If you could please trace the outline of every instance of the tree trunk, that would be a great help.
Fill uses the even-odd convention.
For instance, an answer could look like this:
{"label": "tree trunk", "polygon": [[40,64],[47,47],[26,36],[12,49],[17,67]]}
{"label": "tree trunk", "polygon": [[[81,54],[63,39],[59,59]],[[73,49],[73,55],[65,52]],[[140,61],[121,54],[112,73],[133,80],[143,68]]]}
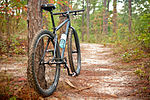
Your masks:
{"label": "tree trunk", "polygon": [[108,23],[109,11],[109,6],[110,0],[107,1],[107,5],[106,16],[106,34],[108,34]]}
{"label": "tree trunk", "polygon": [[27,15],[28,19],[28,51],[29,53],[30,46],[33,38],[36,33],[37,35],[37,33],[41,28],[42,30],[42,15],[40,5],[41,5],[41,1],[39,0],[28,0],[28,17]]}
{"label": "tree trunk", "polygon": [[103,34],[107,34],[108,33],[107,22],[107,17],[106,4],[106,0],[104,0],[103,3],[104,8],[103,9]]}
{"label": "tree trunk", "polygon": [[113,26],[113,33],[116,33],[117,27],[117,7],[116,9],[117,5],[117,0],[113,0],[113,20],[112,18]]}
{"label": "tree trunk", "polygon": [[[84,41],[84,31],[85,33],[84,28],[84,11],[82,14],[82,29],[81,27],[82,35],[82,41]],[[83,0],[83,4],[82,8],[84,9],[84,0]]]}
{"label": "tree trunk", "polygon": [[132,33],[131,24],[132,26],[132,12],[131,8],[132,10],[131,5],[131,0],[129,0],[129,6],[128,4],[129,8],[129,26],[128,26],[130,34]]}
{"label": "tree trunk", "polygon": [[89,4],[89,0],[87,0],[87,40],[89,41],[90,36],[89,31],[90,19],[89,21],[90,15],[89,13],[90,9]]}
{"label": "tree trunk", "polygon": [[[65,33],[66,29],[66,24],[61,28],[60,29],[60,35],[59,33],[58,38],[60,38],[61,34]],[[60,5],[61,8],[61,12],[67,11],[68,7],[65,5],[64,4]],[[64,17],[60,17],[60,21],[59,24],[63,22],[63,20],[64,22],[66,18]],[[64,1],[66,0],[62,0],[60,1]]]}
{"label": "tree trunk", "polygon": [[[28,25],[28,59],[29,57],[29,52],[31,45],[32,40],[35,34],[37,34],[38,31],[42,29],[42,14],[41,7],[40,7],[42,3],[42,0],[32,0],[28,0],[28,10],[27,14],[28,20],[27,19]],[[44,84],[46,84],[45,75],[45,68],[43,67],[39,68],[41,67],[39,67],[37,72],[40,72],[36,74],[39,76],[37,76],[40,82],[39,82],[42,87],[43,87],[47,86]],[[42,48],[43,50],[42,46],[40,49],[39,47],[39,51],[41,51]],[[28,66],[30,66],[29,63],[29,58],[28,61]],[[40,52],[38,55],[40,56]],[[43,0],[44,1],[46,0]]]}
{"label": "tree trunk", "polygon": [[109,12],[109,8],[110,0],[108,0],[107,3],[107,12]]}
{"label": "tree trunk", "polygon": [[5,4],[6,3],[5,15],[6,19],[6,28],[4,29],[8,29],[6,31],[7,36],[6,34],[7,38],[7,52],[9,56],[10,41],[10,29],[9,20],[8,9],[7,11],[8,5],[8,0],[6,0]]}

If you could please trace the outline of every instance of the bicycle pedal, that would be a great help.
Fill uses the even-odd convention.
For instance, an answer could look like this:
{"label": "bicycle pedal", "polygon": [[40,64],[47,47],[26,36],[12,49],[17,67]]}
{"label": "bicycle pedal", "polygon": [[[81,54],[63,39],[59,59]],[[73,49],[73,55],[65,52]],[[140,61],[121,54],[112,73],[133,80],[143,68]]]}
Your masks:
{"label": "bicycle pedal", "polygon": [[73,76],[73,77],[77,75],[74,71],[71,76]]}

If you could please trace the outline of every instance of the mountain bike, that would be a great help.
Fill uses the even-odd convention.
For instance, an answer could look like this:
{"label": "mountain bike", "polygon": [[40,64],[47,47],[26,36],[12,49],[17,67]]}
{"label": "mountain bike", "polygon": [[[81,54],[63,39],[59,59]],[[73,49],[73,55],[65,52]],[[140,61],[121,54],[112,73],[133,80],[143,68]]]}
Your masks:
{"label": "mountain bike", "polygon": [[[35,90],[36,91],[44,97],[49,96],[55,91],[58,84],[60,73],[60,67],[62,66],[67,69],[67,71],[68,75],[72,76],[76,76],[79,75],[81,68],[81,58],[80,45],[78,35],[76,31],[71,25],[70,18],[70,14],[75,15],[79,14],[77,13],[79,12],[83,12],[84,10],[69,11],[56,13],[53,13],[53,10],[56,8],[54,4],[43,4],[40,8],[50,12],[52,24],[53,26],[53,32],[48,31],[43,29],[38,32],[34,37],[29,51],[29,64],[27,70],[27,74],[28,80],[30,84]],[[61,24],[56,27],[55,26],[54,18],[53,15],[59,15],[67,18]],[[66,24],[66,29],[65,33],[62,33],[60,40],[59,42],[58,37],[59,36],[55,33]],[[64,56],[66,45],[67,42],[68,56],[69,63],[68,65],[67,62],[67,58],[65,57]]]}

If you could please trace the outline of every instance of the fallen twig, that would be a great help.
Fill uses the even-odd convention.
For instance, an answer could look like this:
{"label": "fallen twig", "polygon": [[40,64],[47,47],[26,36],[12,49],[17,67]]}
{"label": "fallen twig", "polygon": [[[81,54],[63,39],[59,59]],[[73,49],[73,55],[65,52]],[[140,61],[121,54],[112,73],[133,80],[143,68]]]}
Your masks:
{"label": "fallen twig", "polygon": [[72,84],[67,78],[65,81],[70,87],[77,89],[77,87]]}
{"label": "fallen twig", "polygon": [[86,87],[76,90],[75,91],[75,92],[79,92],[84,90],[92,88],[92,86],[88,86],[90,87]]}
{"label": "fallen twig", "polygon": [[78,90],[75,90],[75,92],[79,92],[84,90],[92,88],[92,86],[86,87],[80,89],[75,86],[67,79],[64,81],[71,87]]}

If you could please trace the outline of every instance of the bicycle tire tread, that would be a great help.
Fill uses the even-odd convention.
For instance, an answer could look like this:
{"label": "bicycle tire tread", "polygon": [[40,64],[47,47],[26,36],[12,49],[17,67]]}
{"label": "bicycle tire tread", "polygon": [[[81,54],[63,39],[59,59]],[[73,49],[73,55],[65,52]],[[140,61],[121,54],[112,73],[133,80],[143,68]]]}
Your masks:
{"label": "bicycle tire tread", "polygon": [[[80,74],[81,67],[81,61],[79,63],[80,65],[77,65],[77,69],[79,66],[79,70],[77,71],[74,67],[73,59],[72,56],[72,52],[71,54],[72,50],[72,35],[74,35],[75,41],[76,42],[78,42],[76,44],[78,51],[80,54],[80,47],[79,40],[77,34],[73,28],[71,27],[72,32],[69,33],[68,38],[68,54],[69,62],[71,70],[71,72],[75,72],[76,74],[76,76]],[[76,59],[81,60],[81,57],[80,59],[81,55],[79,54],[80,56],[80,57]]]}
{"label": "bicycle tire tread", "polygon": [[[34,55],[35,45],[38,39],[41,35],[47,33],[51,33],[49,31],[45,30],[44,31],[43,29],[39,31],[34,37],[32,41],[31,46],[29,50],[29,57],[28,61],[27,76],[28,82],[30,87],[33,88],[35,88],[33,89],[41,95],[41,96],[45,97],[49,96],[54,92],[56,88],[49,94],[45,94],[40,91],[39,92],[39,87],[37,85],[36,79],[34,77],[33,72],[34,74],[33,70],[32,66],[33,66],[32,62],[34,62],[32,60],[34,59],[32,59]],[[52,34],[48,34],[51,35],[52,38],[54,36]],[[58,78],[60,74],[60,70],[59,69],[59,73]],[[59,81],[59,78],[58,79]],[[57,85],[56,86],[57,88]]]}

